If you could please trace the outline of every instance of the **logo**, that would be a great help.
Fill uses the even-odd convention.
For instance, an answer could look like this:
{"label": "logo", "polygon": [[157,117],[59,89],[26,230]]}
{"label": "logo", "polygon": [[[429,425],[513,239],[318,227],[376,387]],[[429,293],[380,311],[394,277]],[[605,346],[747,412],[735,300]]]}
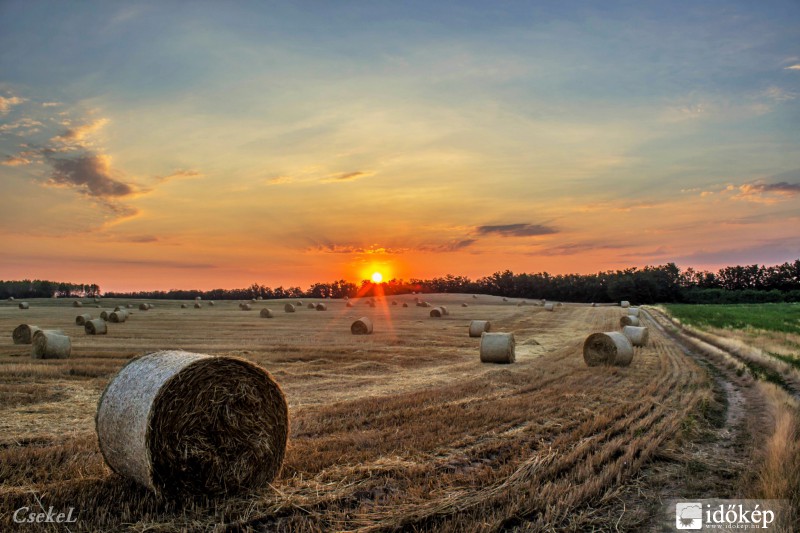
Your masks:
{"label": "logo", "polygon": [[700,530],[703,526],[703,505],[699,502],[686,502],[682,503],[676,503],[675,510],[675,520],[676,528],[680,530]]}

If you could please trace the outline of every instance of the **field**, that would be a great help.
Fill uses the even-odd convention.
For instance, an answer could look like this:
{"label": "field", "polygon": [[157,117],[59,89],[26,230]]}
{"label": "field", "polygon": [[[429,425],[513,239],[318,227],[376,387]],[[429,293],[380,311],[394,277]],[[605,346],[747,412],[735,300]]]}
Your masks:
{"label": "field", "polygon": [[795,334],[800,334],[800,305],[795,303],[772,303],[766,304],[708,305],[671,304],[666,306],[670,313],[684,323],[703,327],[762,330]]}
{"label": "field", "polygon": [[[796,406],[785,393],[701,351],[689,351],[660,312],[649,321],[651,343],[636,350],[632,366],[625,368],[585,367],[580,347],[589,332],[618,330],[621,308],[566,304],[552,312],[492,296],[426,295],[428,301],[449,306],[450,316],[434,320],[408,296],[394,298],[410,307],[381,302],[374,309],[357,300],[351,309],[342,301],[328,301],[328,312],[300,308],[295,314],[283,313],[284,301],[259,302],[251,311],[241,311],[236,302],[217,302],[214,307],[180,309],[180,301],[156,301],[154,310],[138,311],[125,324],[110,324],[107,336],[86,336],[73,320],[78,313],[100,314],[101,308],[70,308],[71,301],[31,300],[30,310],[19,310],[14,303],[0,303],[0,418],[0,529],[20,528],[10,518],[18,507],[75,509],[78,520],[70,531],[282,530],[286,531],[399,530],[473,531],[486,530],[658,530],[666,499],[676,497],[793,496],[794,480],[784,488],[769,476],[797,469],[800,453],[792,447]],[[161,499],[109,471],[98,449],[93,419],[100,394],[112,375],[131,357],[164,348],[246,357],[266,367],[281,385],[289,403],[291,431],[283,471],[273,483],[258,493],[221,499]],[[65,360],[31,360],[29,346],[12,345],[10,331],[21,322],[66,331],[73,339],[72,358]],[[518,363],[511,365],[481,364],[477,339],[466,336],[469,320],[489,318],[495,331],[515,332]],[[348,330],[353,318],[372,316],[376,334],[354,337]],[[259,318],[261,307],[272,308],[276,318]],[[103,301],[104,310],[129,302]]]}

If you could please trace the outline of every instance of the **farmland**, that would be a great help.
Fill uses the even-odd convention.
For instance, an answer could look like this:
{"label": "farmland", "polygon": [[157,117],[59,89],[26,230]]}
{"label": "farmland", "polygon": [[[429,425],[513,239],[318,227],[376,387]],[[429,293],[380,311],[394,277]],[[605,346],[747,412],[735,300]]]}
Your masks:
{"label": "farmland", "polygon": [[[679,344],[661,314],[651,325],[649,346],[636,348],[632,365],[624,368],[586,367],[580,349],[588,333],[619,329],[620,308],[567,304],[552,311],[495,297],[433,294],[424,298],[449,307],[450,315],[434,320],[408,296],[396,296],[398,306],[382,300],[374,309],[357,299],[351,309],[341,300],[328,300],[328,312],[302,308],[285,314],[281,300],[259,302],[243,312],[234,301],[181,309],[178,301],[156,301],[154,310],[138,311],[125,324],[109,324],[108,336],[88,336],[73,323],[77,313],[100,313],[89,304],[80,310],[70,307],[71,301],[31,300],[28,311],[3,302],[0,313],[0,387],[0,529],[9,526],[13,511],[25,505],[76,509],[78,520],[70,530],[136,531],[210,530],[224,526],[234,529],[305,531],[354,530],[412,530],[467,531],[507,529],[625,530],[654,528],[668,497],[744,496],[787,495],[794,489],[767,483],[775,469],[791,467],[798,455],[788,444],[796,409],[776,390]],[[162,499],[108,470],[99,451],[93,425],[97,401],[107,382],[129,358],[164,348],[244,357],[265,366],[280,384],[289,403],[290,435],[283,471],[274,482],[256,493],[224,498]],[[64,331],[73,338],[72,357],[64,360],[31,360],[29,346],[11,344],[11,330],[21,322]],[[491,319],[493,331],[510,331],[516,335],[517,361],[514,365],[480,364],[477,339],[466,336],[470,319]],[[348,326],[362,315],[373,318],[374,335],[352,336]],[[260,318],[259,309],[272,308],[276,318]],[[129,302],[102,301],[103,310]]]}

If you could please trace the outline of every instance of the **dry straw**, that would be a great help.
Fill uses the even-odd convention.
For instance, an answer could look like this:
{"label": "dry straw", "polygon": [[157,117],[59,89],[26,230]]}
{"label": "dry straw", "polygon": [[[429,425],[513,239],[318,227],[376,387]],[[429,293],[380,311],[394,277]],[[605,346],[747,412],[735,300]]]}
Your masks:
{"label": "dry straw", "polygon": [[620,318],[620,327],[629,326],[640,326],[640,322],[638,317],[627,315]]}
{"label": "dry straw", "polygon": [[649,339],[649,332],[647,327],[627,326],[623,326],[622,333],[629,339],[633,346],[646,346]]}
{"label": "dry straw", "polygon": [[362,317],[361,318],[353,322],[350,329],[352,334],[357,335],[364,335],[373,333],[373,324],[369,317]]}
{"label": "dry straw", "polygon": [[317,303],[315,307],[316,310],[319,311],[326,311],[327,309],[327,305],[323,303]]}
{"label": "dry straw", "polygon": [[484,332],[481,336],[480,349],[480,358],[481,362],[496,363],[515,363],[515,341],[513,333],[488,333]]}
{"label": "dry straw", "polygon": [[24,309],[22,310],[29,309],[29,303],[27,302],[20,302],[18,305],[19,309]]}
{"label": "dry straw", "polygon": [[21,324],[14,329],[12,333],[13,344],[31,344],[34,334],[41,330],[36,326],[25,324]]}
{"label": "dry straw", "polygon": [[263,318],[273,318],[273,313],[270,309],[266,308],[265,308],[260,311],[260,317]]}
{"label": "dry straw", "polygon": [[491,327],[491,323],[486,320],[472,320],[469,325],[469,337],[481,337],[482,333],[490,331]]}
{"label": "dry straw", "polygon": [[555,307],[555,304],[551,302],[547,302],[549,303],[544,304],[544,309],[548,311],[554,311]]}
{"label": "dry straw", "polygon": [[109,314],[109,321],[113,323],[122,323],[126,321],[130,316],[128,312],[123,310],[115,311]]}
{"label": "dry straw", "polygon": [[31,357],[35,359],[58,359],[69,358],[71,351],[71,343],[70,338],[60,331],[56,330],[40,330],[33,336]]}
{"label": "dry straw", "polygon": [[265,369],[249,361],[232,357],[217,357],[179,351],[162,351],[131,360],[111,381],[100,398],[96,418],[96,428],[100,449],[108,465],[117,473],[133,480],[157,493],[168,494],[193,493],[207,495],[233,493],[267,487],[280,471],[285,452],[288,432],[288,411],[285,398],[279,386]]}
{"label": "dry straw", "polygon": [[85,333],[91,335],[96,335],[107,334],[107,322],[102,319],[94,319],[92,320],[86,321],[84,325]]}
{"label": "dry straw", "polygon": [[430,317],[433,317],[438,318],[444,316],[444,311],[439,307],[435,307],[429,312]]}
{"label": "dry straw", "polygon": [[628,315],[638,317],[640,316],[640,311],[638,307],[632,307],[628,308]]}
{"label": "dry straw", "polygon": [[72,306],[76,308],[82,307],[83,306],[82,302],[76,300],[75,302],[74,300]]}
{"label": "dry straw", "polygon": [[284,306],[284,311],[287,313],[294,313],[296,310],[294,305],[290,303],[286,303]]}
{"label": "dry straw", "polygon": [[626,336],[619,332],[601,332],[591,334],[585,341],[583,348],[583,354],[585,363],[589,366],[611,365],[620,366],[629,366],[633,357],[633,347],[630,341]]}
{"label": "dry straw", "polygon": [[91,315],[87,313],[88,314],[82,314],[77,316],[75,320],[75,325],[82,326],[86,323],[85,322],[92,319]]}

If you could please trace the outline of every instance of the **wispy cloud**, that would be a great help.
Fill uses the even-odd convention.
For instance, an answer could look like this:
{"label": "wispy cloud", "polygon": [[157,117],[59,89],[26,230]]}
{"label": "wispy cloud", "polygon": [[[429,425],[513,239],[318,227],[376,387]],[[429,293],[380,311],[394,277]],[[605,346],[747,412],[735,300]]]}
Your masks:
{"label": "wispy cloud", "polygon": [[764,90],[763,93],[764,96],[776,102],[785,102],[793,100],[796,98],[797,94],[791,91],[775,86],[771,86]]}
{"label": "wispy cloud", "polygon": [[476,227],[476,232],[481,235],[485,235],[494,234],[503,236],[516,237],[539,236],[543,235],[554,234],[558,232],[556,229],[541,224],[517,223],[516,224],[496,225],[486,225]]}
{"label": "wispy cloud", "polygon": [[458,240],[440,244],[432,244],[422,245],[414,248],[422,251],[431,252],[453,252],[466,249],[478,242],[478,239],[470,238]]}
{"label": "wispy cloud", "polygon": [[775,183],[765,183],[762,181],[757,181],[750,183],[746,183],[738,186],[730,185],[724,191],[733,193],[732,199],[767,204],[774,204],[792,198],[800,193],[800,183],[779,182]]}
{"label": "wispy cloud", "polygon": [[327,243],[317,243],[310,247],[307,251],[338,254],[371,254],[383,255],[402,254],[409,250],[405,248],[399,248],[385,247],[377,245],[368,246],[368,247],[350,244],[342,244],[326,242]]}
{"label": "wispy cloud", "polygon": [[321,180],[321,183],[338,183],[354,181],[360,179],[373,175],[374,174],[370,172],[360,171],[354,171],[345,173],[331,175]]}
{"label": "wispy cloud", "polygon": [[630,246],[624,245],[601,243],[567,243],[547,248],[547,249],[535,252],[534,255],[573,255],[598,250],[614,250],[627,248]]}
{"label": "wispy cloud", "polygon": [[2,161],[1,165],[8,166],[20,166],[30,164],[31,160],[24,157],[20,155],[16,156],[6,156],[6,159]]}
{"label": "wispy cloud", "polygon": [[100,129],[108,123],[108,119],[104,118],[99,118],[89,122],[78,126],[70,127],[58,135],[52,138],[51,141],[57,143],[68,144],[80,146],[86,146],[86,140],[91,134]]}
{"label": "wispy cloud", "polygon": [[42,107],[46,108],[51,107],[55,107],[61,105],[63,105],[59,102],[43,102],[42,105]]}
{"label": "wispy cloud", "polygon": [[178,169],[167,175],[163,176],[156,176],[154,179],[159,183],[165,183],[169,181],[181,179],[197,179],[203,176],[203,175],[200,171],[192,169]]}
{"label": "wispy cloud", "polygon": [[0,96],[0,114],[5,114],[10,110],[12,106],[22,104],[25,100],[25,99],[15,96],[8,97]]}
{"label": "wispy cloud", "polygon": [[288,176],[280,176],[269,179],[267,182],[270,185],[279,185],[292,183],[294,181],[292,177]]}
{"label": "wispy cloud", "polygon": [[0,125],[0,133],[14,132],[20,135],[29,135],[38,132],[43,125],[40,121],[28,118],[23,118],[13,122]]}
{"label": "wispy cloud", "polygon": [[789,70],[800,71],[800,63],[792,65],[791,65],[784,68],[785,70]]}

